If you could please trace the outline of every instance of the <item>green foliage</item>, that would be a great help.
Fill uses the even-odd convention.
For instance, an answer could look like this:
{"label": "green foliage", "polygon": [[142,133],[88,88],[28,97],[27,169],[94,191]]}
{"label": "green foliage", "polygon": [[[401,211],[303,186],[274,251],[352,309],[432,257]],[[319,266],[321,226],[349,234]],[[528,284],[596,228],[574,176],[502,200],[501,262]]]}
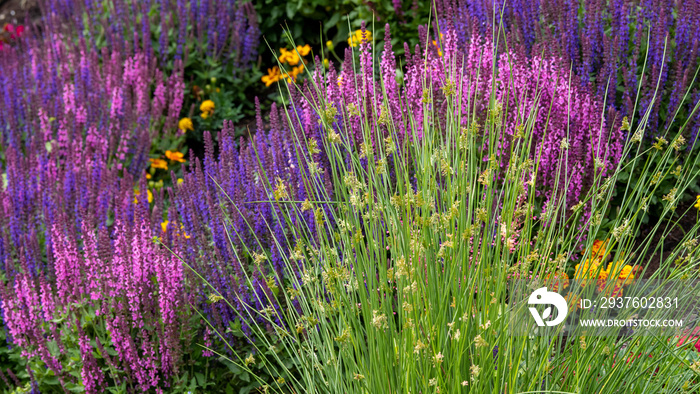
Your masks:
{"label": "green foliage", "polygon": [[401,12],[396,11],[391,0],[383,0],[369,3],[361,0],[298,0],[286,2],[280,2],[273,0],[263,0],[255,3],[261,25],[262,35],[273,48],[286,41],[284,29],[288,29],[295,42],[312,45],[316,51],[329,40],[337,47],[344,47],[351,32],[360,28],[361,21],[376,22],[374,34],[378,37],[383,37],[385,24],[389,22],[395,52],[400,55],[403,51],[402,42],[407,42],[411,45],[418,44],[417,27],[428,23],[432,2],[427,0],[401,0]]}

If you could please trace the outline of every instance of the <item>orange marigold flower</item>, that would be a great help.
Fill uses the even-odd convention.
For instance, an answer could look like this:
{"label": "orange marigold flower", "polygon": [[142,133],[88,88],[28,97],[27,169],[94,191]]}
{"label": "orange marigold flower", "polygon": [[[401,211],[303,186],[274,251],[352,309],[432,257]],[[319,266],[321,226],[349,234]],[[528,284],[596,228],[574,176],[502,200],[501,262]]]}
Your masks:
{"label": "orange marigold flower", "polygon": [[298,53],[302,56],[307,56],[310,52],[311,49],[309,45],[307,44],[303,46],[297,46],[296,49]]}
{"label": "orange marigold flower", "polygon": [[182,162],[180,163],[187,161],[183,158],[184,154],[178,151],[174,151],[167,150],[165,153],[166,157],[172,161]]}
{"label": "orange marigold flower", "polygon": [[265,83],[266,87],[268,87],[282,78],[282,75],[278,66],[274,66],[273,68],[268,68],[268,74],[263,76],[261,79],[263,83]]}
{"label": "orange marigold flower", "polygon": [[162,169],[166,170],[168,169],[167,162],[164,160],[159,158],[157,159],[150,158],[149,160],[151,163],[150,167],[157,169]]}
{"label": "orange marigold flower", "polygon": [[290,51],[285,48],[281,48],[280,50],[281,54],[278,59],[281,63],[285,63],[285,62],[292,66],[297,66],[295,65],[299,64],[300,60],[299,54],[295,51]]}

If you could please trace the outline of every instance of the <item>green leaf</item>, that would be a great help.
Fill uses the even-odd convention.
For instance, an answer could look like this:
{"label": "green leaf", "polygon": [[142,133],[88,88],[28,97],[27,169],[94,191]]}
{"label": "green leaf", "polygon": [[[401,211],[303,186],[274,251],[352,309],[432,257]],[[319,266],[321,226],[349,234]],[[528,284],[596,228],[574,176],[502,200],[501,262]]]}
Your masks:
{"label": "green leaf", "polygon": [[69,391],[77,393],[85,392],[85,390],[84,386],[80,385],[66,385]]}
{"label": "green leaf", "polygon": [[246,372],[242,372],[239,376],[240,379],[245,382],[250,382],[250,375]]}
{"label": "green leaf", "polygon": [[341,15],[338,13],[334,13],[332,17],[324,24],[324,33],[327,33],[329,29],[330,29],[337,26]]}
{"label": "green leaf", "polygon": [[286,8],[287,16],[289,19],[293,19],[297,9],[294,4],[294,3],[290,1],[291,2],[287,2]]}
{"label": "green leaf", "polygon": [[220,361],[225,364],[228,368],[234,375],[239,375],[240,373],[241,375],[242,369],[238,367],[238,366],[231,362],[222,358],[219,358],[219,362]]}

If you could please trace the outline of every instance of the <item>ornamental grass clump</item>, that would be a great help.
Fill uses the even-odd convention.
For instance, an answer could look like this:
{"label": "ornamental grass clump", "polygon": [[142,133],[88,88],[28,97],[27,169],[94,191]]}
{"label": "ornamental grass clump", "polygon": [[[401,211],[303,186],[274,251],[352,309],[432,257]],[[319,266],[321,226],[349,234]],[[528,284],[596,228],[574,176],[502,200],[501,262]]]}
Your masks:
{"label": "ornamental grass clump", "polygon": [[[308,166],[317,161],[308,152],[325,151],[333,194],[328,193],[321,177],[304,177],[305,205],[314,215],[315,226],[293,221],[300,213],[298,199],[280,193],[269,199],[271,219],[264,222],[267,232],[252,231],[257,224],[246,221],[252,238],[226,231],[234,255],[256,255],[254,271],[269,272],[267,255],[260,257],[262,246],[271,242],[283,265],[283,276],[289,285],[265,294],[268,303],[284,306],[258,311],[247,298],[234,295],[220,302],[249,305],[239,317],[249,321],[255,356],[220,354],[257,378],[262,390],[271,392],[346,393],[493,392],[655,392],[699,389],[700,385],[688,356],[691,346],[668,346],[674,337],[613,329],[607,335],[595,335],[579,326],[554,328],[550,331],[529,330],[535,322],[511,320],[511,311],[523,306],[513,289],[519,282],[531,290],[555,285],[549,278],[573,277],[574,265],[591,258],[592,245],[604,217],[609,217],[610,238],[601,261],[614,251],[612,261],[641,267],[638,273],[660,281],[682,298],[689,279],[697,279],[697,224],[685,232],[682,245],[672,250],[655,271],[646,271],[656,250],[652,236],[669,234],[668,217],[678,206],[678,196],[699,176],[692,162],[681,165],[674,196],[669,196],[662,220],[644,237],[638,238],[641,212],[656,185],[620,190],[622,205],[610,207],[613,185],[623,166],[648,166],[675,161],[676,149],[645,150],[629,140],[621,149],[621,157],[632,157],[624,163],[607,161],[614,141],[601,141],[593,151],[591,187],[580,194],[581,206],[567,205],[570,183],[565,166],[557,167],[546,211],[538,212],[535,205],[541,164],[532,158],[539,132],[546,138],[552,130],[539,131],[537,103],[526,99],[511,108],[495,82],[477,92],[488,98],[482,108],[468,98],[476,92],[458,89],[437,106],[434,95],[426,94],[417,108],[382,118],[382,110],[392,105],[388,95],[393,80],[373,72],[367,49],[360,44],[361,74],[352,75],[345,67],[340,90],[331,90],[337,76],[316,74],[309,79],[308,90],[294,86],[286,112],[295,142],[296,157]],[[433,64],[442,63],[443,81],[460,81],[469,68],[453,67],[446,48]],[[522,128],[513,136],[506,121],[514,110],[522,117]],[[592,133],[606,136],[605,108],[600,113]],[[262,172],[260,179],[270,191],[275,189],[274,175]],[[587,286],[570,285],[569,300],[576,300]],[[409,94],[401,89],[392,94],[407,109]],[[272,229],[287,223],[287,237],[281,241]],[[423,87],[428,90],[436,79],[422,72]],[[255,272],[245,273],[245,285],[254,284]],[[546,87],[539,86],[532,97],[546,97]],[[509,140],[507,157],[500,152],[502,140]],[[561,162],[566,162],[569,150],[558,150]],[[643,176],[651,177],[657,168],[646,167]],[[489,55],[484,63],[497,64],[498,57]],[[296,354],[293,364],[279,354]],[[320,136],[319,140],[309,136],[309,125]],[[491,82],[504,70],[491,70]],[[679,136],[667,134],[667,140],[679,142]],[[517,66],[509,63],[507,72],[514,74]],[[327,93],[349,91],[358,89],[353,95]],[[518,271],[527,281],[511,278]],[[231,201],[237,211],[246,205]],[[583,231],[570,224],[584,222]],[[491,48],[498,48],[502,38],[497,38]],[[574,100],[574,94],[556,99]],[[590,203],[589,214],[580,208]]]}

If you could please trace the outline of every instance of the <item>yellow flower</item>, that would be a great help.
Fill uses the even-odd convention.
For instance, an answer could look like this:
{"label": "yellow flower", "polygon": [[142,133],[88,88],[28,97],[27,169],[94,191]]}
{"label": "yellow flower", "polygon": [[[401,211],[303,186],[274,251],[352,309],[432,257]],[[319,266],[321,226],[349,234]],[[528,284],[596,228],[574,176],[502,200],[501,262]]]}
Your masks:
{"label": "yellow flower", "polygon": [[180,226],[180,229],[184,238],[188,239],[191,237],[185,232],[184,231],[184,226],[182,223]]}
{"label": "yellow flower", "polygon": [[200,109],[202,112],[213,113],[215,108],[215,103],[211,100],[204,100],[200,106]]}
{"label": "yellow flower", "polygon": [[636,269],[630,265],[625,265],[618,276],[624,286],[625,285],[631,284],[634,279],[635,275]]}
{"label": "yellow flower", "polygon": [[348,44],[354,48],[362,43],[366,43],[371,42],[372,38],[372,33],[368,30],[365,31],[365,35],[364,37],[361,29],[355,31],[348,39]]}
{"label": "yellow flower", "polygon": [[202,114],[200,115],[203,119],[207,119],[209,117],[209,113],[207,112],[202,112]]}
{"label": "yellow flower", "polygon": [[149,160],[151,163],[150,167],[157,169],[162,169],[166,170],[168,169],[167,162],[164,160],[159,158],[157,159],[150,158]]}
{"label": "yellow flower", "polygon": [[334,46],[333,41],[329,40],[328,40],[325,45],[326,45],[327,49],[329,49],[331,52],[334,48]]}
{"label": "yellow flower", "polygon": [[162,231],[165,232],[167,231],[167,227],[169,223],[169,222],[170,221],[166,220],[161,223],[161,225]]}
{"label": "yellow flower", "polygon": [[602,259],[606,252],[606,248],[608,243],[608,241],[595,240],[591,248],[591,258],[598,260]]}
{"label": "yellow flower", "polygon": [[696,204],[695,202],[694,207],[700,210],[700,196],[699,194],[696,198]]}
{"label": "yellow flower", "polygon": [[329,61],[327,58],[323,60],[323,62],[324,68],[328,69],[329,67]]}
{"label": "yellow flower", "polygon": [[151,179],[152,178],[151,174],[147,173],[146,175],[146,179]]}
{"label": "yellow flower", "polygon": [[441,57],[442,57],[442,53],[441,49],[438,44],[437,41],[433,40],[432,43],[437,49],[438,53],[438,56]]}
{"label": "yellow flower", "polygon": [[307,44],[303,46],[297,46],[296,48],[298,53],[302,56],[307,56],[310,52],[311,47]]}
{"label": "yellow flower", "polygon": [[177,151],[173,152],[174,151],[167,150],[165,153],[166,157],[172,161],[184,162],[186,161],[183,157],[183,153]]}
{"label": "yellow flower", "polygon": [[[149,203],[149,204],[153,202],[153,195],[151,191],[147,189],[147,199]],[[140,191],[137,189],[135,189],[134,192],[135,197],[134,199],[134,203],[137,203],[138,201],[137,195],[138,196],[140,195]]]}
{"label": "yellow flower", "polygon": [[191,119],[186,117],[181,119],[180,120],[178,124],[178,129],[182,131],[182,132],[186,132],[188,130],[193,131],[193,124]]}
{"label": "yellow flower", "polygon": [[273,68],[268,68],[268,75],[264,75],[261,79],[263,83],[265,83],[266,87],[268,87],[274,83],[280,80],[282,77],[280,70],[278,66],[274,66]]}
{"label": "yellow flower", "polygon": [[178,185],[183,183],[184,181],[184,179],[183,178],[179,178],[178,177],[177,182]]}
{"label": "yellow flower", "polygon": [[574,280],[579,280],[586,279],[594,277],[599,268],[599,264],[597,261],[589,259],[582,263],[575,265]]}

